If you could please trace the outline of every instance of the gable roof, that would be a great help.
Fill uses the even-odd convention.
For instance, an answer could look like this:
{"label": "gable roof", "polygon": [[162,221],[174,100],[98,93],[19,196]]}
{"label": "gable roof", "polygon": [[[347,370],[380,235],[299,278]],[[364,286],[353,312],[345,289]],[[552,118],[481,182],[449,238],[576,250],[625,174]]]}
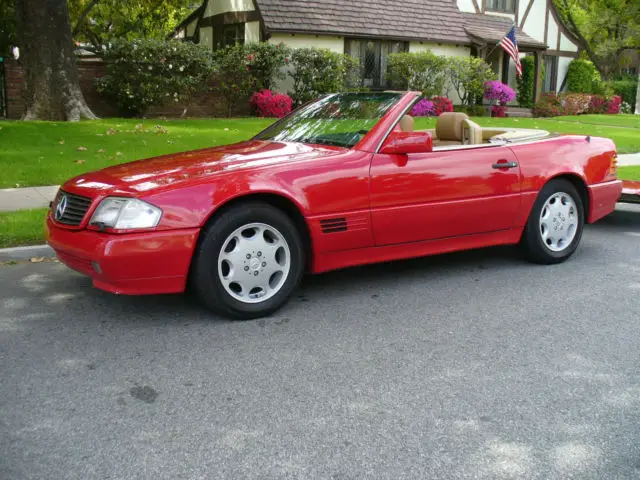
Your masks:
{"label": "gable roof", "polygon": [[463,27],[464,22],[456,3],[450,0],[255,0],[268,32],[291,32],[321,34],[350,35],[368,37],[383,37],[404,40],[419,40],[469,44],[469,38]]}
{"label": "gable roof", "polygon": [[[476,13],[468,13],[464,12],[460,14],[464,20],[464,29],[470,36],[488,43],[498,43],[509,30],[513,24],[512,19],[495,15]],[[548,48],[545,44],[527,35],[520,27],[516,27],[516,39],[519,47],[530,48],[539,50]]]}

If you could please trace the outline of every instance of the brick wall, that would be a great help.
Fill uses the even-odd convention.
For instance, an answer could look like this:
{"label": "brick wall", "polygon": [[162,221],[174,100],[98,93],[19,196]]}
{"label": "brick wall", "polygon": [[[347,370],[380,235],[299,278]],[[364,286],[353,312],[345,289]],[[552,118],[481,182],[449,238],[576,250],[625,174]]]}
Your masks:
{"label": "brick wall", "polygon": [[[103,76],[106,72],[105,64],[100,60],[93,60],[79,59],[77,63],[79,82],[87,103],[94,113],[100,117],[109,117],[118,116],[117,108],[97,91],[95,87],[95,79]],[[210,88],[207,93],[199,95],[193,98],[188,106],[181,103],[171,103],[165,106],[151,108],[147,113],[146,117],[162,117],[173,118],[182,116],[186,106],[188,108],[185,117],[219,117],[226,116],[224,103],[212,93]],[[24,78],[21,66],[14,60],[6,59],[5,68],[7,95],[7,105],[8,119],[20,119],[24,112],[23,90],[24,86]],[[248,102],[237,102],[241,104],[233,110],[232,115],[237,116],[245,116],[249,114]]]}

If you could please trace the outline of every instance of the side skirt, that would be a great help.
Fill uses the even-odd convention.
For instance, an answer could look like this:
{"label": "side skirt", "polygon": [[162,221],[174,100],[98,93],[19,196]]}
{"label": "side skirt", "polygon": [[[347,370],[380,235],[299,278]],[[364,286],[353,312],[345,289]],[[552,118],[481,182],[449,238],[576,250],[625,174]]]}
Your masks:
{"label": "side skirt", "polygon": [[523,231],[523,227],[501,231],[418,242],[406,243],[380,247],[372,247],[319,254],[314,257],[312,273],[319,273],[353,266],[434,255],[458,251],[494,246],[516,244],[520,241]]}

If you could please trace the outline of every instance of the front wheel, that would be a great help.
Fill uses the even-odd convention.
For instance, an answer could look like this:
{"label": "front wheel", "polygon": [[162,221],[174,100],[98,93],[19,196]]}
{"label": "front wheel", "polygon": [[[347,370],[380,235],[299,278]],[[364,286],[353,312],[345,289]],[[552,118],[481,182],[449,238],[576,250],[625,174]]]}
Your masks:
{"label": "front wheel", "polygon": [[526,257],[533,262],[543,264],[551,264],[563,262],[571,256],[577,248],[581,239],[584,225],[584,208],[582,200],[574,185],[563,179],[557,179],[550,182],[541,190],[530,214],[521,242]]}
{"label": "front wheel", "polygon": [[193,274],[193,285],[198,296],[203,303],[217,313],[236,319],[250,319],[269,315],[284,305],[300,282],[304,268],[304,248],[297,228],[288,216],[278,209],[265,204],[253,203],[235,206],[226,211],[205,230],[194,259]]}

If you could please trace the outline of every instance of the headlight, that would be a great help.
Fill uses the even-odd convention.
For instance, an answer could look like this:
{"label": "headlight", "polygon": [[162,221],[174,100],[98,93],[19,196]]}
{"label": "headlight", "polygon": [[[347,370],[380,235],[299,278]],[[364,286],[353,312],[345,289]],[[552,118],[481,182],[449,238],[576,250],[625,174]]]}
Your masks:
{"label": "headlight", "polygon": [[93,214],[90,221],[90,225],[98,225],[116,229],[127,229],[150,228],[157,226],[162,214],[162,210],[146,202],[136,199],[117,197],[108,197],[103,200]]}

